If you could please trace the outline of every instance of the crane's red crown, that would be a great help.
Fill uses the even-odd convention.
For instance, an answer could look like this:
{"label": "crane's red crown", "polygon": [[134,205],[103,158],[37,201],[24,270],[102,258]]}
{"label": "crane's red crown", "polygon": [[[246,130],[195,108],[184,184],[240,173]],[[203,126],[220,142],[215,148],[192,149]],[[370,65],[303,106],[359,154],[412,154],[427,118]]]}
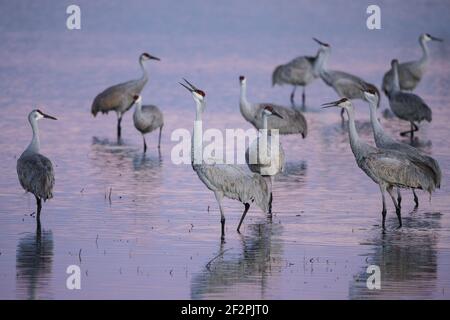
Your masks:
{"label": "crane's red crown", "polygon": [[196,91],[195,89],[195,92],[203,97],[205,97],[205,92],[201,90],[197,89]]}

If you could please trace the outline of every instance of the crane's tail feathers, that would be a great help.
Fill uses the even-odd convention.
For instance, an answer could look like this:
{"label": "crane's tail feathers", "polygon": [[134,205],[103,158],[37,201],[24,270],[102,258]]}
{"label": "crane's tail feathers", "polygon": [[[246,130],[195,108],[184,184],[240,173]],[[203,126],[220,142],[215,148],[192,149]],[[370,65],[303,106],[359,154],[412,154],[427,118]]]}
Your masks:
{"label": "crane's tail feathers", "polygon": [[283,65],[278,65],[274,70],[272,74],[272,87],[276,85],[277,84],[281,84],[281,74]]}
{"label": "crane's tail feathers", "polygon": [[254,179],[254,189],[253,199],[257,206],[265,213],[269,213],[270,193],[270,188],[267,183],[265,179],[259,174],[256,173],[253,175]]}
{"label": "crane's tail feathers", "polygon": [[96,117],[96,116],[99,111],[99,109],[95,103],[95,100],[91,107],[91,112],[94,117]]}

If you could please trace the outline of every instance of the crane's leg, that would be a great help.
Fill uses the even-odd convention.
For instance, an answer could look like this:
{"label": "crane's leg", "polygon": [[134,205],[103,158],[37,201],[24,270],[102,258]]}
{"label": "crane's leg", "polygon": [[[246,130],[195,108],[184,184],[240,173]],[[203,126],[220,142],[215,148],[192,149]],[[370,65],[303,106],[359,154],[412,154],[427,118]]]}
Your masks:
{"label": "crane's leg", "polygon": [[121,137],[121,128],[122,114],[118,113],[117,131],[117,137],[119,141]]}
{"label": "crane's leg", "polygon": [[345,111],[342,107],[340,115],[342,120],[343,123],[345,121],[344,114]]}
{"label": "crane's leg", "polygon": [[418,196],[416,195],[415,190],[416,189],[412,189],[412,191],[414,196],[415,208],[418,208],[419,204]]}
{"label": "crane's leg", "polygon": [[302,95],[302,110],[304,111],[306,109],[306,105],[305,103],[306,99],[305,92],[305,86],[303,86]]}
{"label": "crane's leg", "polygon": [[290,99],[292,107],[294,108],[296,107],[295,104],[294,96],[295,98],[296,85],[295,87],[294,85],[293,90],[290,96]]}
{"label": "crane's leg", "polygon": [[147,147],[145,137],[146,136],[142,135],[143,139],[144,153],[146,153],[147,149]]}
{"label": "crane's leg", "polygon": [[241,233],[240,232],[240,228],[243,221],[250,207],[250,204],[246,203],[244,204],[245,208],[240,220],[239,224],[237,228],[237,232]]}
{"label": "crane's leg", "polygon": [[159,132],[158,145],[158,149],[160,149],[161,141],[162,132],[163,126],[161,126]]}
{"label": "crane's leg", "polygon": [[386,188],[384,186],[380,185],[380,190],[382,197],[382,227],[384,231],[385,229],[385,223],[386,215],[387,209],[386,211],[385,194]]}
{"label": "crane's leg", "polygon": [[40,220],[37,220],[36,231],[36,242],[39,243],[41,242],[41,224]]}
{"label": "crane's leg", "polygon": [[36,218],[38,222],[39,224],[40,222],[40,216],[42,205],[42,201],[39,197],[35,196],[36,200],[37,208]]}
{"label": "crane's leg", "polygon": [[273,195],[271,190],[270,194],[269,203],[269,214],[271,217],[272,213],[272,207]]}
{"label": "crane's leg", "polygon": [[387,190],[393,202],[396,209],[396,213],[399,221],[399,227],[397,228],[401,228],[402,226],[401,209],[398,205],[394,194],[393,189],[391,186],[387,188]]}
{"label": "crane's leg", "polygon": [[400,188],[397,188],[397,199],[398,205],[401,209],[401,204],[402,198]]}
{"label": "crane's leg", "polygon": [[267,184],[270,192],[269,197],[269,216],[272,216],[272,206],[273,196],[273,192],[274,176],[269,176],[268,180],[267,177],[264,177]]}
{"label": "crane's leg", "polygon": [[414,133],[415,132],[419,130],[418,126],[412,122],[410,122],[410,125],[411,129],[406,131],[400,132],[401,137],[402,136],[405,136],[410,135],[411,142],[413,141]]}
{"label": "crane's leg", "polygon": [[411,137],[410,135],[411,142],[413,142],[414,134],[414,132],[418,131],[419,129],[417,125],[413,122],[411,122]]}
{"label": "crane's leg", "polygon": [[225,217],[223,208],[222,204],[223,194],[219,192],[215,192],[214,194],[219,205],[219,208],[221,216],[221,240],[223,241],[225,238]]}

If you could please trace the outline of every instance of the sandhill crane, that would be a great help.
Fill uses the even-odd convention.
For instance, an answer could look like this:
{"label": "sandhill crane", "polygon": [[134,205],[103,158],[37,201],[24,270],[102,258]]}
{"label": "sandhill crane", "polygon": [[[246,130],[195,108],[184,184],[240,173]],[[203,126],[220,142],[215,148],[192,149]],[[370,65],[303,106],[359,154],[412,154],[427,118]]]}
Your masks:
{"label": "sandhill crane", "polygon": [[423,167],[422,163],[410,158],[407,154],[394,150],[376,148],[364,142],[360,139],[356,130],[354,107],[349,99],[345,98],[331,103],[324,104],[324,108],[331,107],[339,107],[346,110],[349,120],[349,136],[351,148],[358,166],[376,183],[378,184],[381,192],[383,205],[382,214],[382,226],[385,230],[386,205],[385,202],[385,190],[389,194],[394,204],[399,222],[399,228],[402,226],[401,209],[397,202],[393,189],[394,187],[420,189],[428,191],[430,194],[434,191],[435,185],[433,178],[428,173],[428,169]]}
{"label": "sandhill crane", "polygon": [[[371,84],[356,76],[342,71],[328,70],[327,66],[328,60],[331,50],[330,44],[321,43],[321,47],[324,52],[323,55],[323,60],[319,67],[319,72],[320,76],[324,83],[333,88],[334,90],[340,98],[347,98],[351,100],[359,99],[364,101],[364,96],[361,90],[361,87],[365,89],[371,89],[377,92],[378,97],[379,93],[375,85]],[[343,119],[344,110],[343,108],[341,111],[341,116]]]}
{"label": "sandhill crane", "polygon": [[255,173],[251,173],[236,165],[226,164],[222,165],[212,164],[207,164],[203,162],[202,135],[201,130],[202,116],[206,105],[205,98],[205,92],[197,88],[185,79],[186,84],[179,83],[191,93],[196,105],[196,119],[194,125],[192,140],[191,158],[193,170],[196,172],[199,178],[209,190],[213,191],[219,206],[221,217],[221,239],[224,240],[225,234],[225,219],[224,210],[222,204],[223,197],[237,200],[244,204],[244,211],[241,217],[237,230],[239,232],[242,223],[250,207],[252,201],[266,213],[268,212],[270,192],[266,182],[263,177]]}
{"label": "sandhill crane", "polygon": [[[370,116],[375,142],[378,148],[394,150],[404,152],[408,157],[421,165],[425,169],[426,174],[430,175],[434,184],[434,188],[440,188],[441,179],[442,175],[440,167],[437,161],[431,157],[422,153],[417,149],[407,144],[398,142],[389,136],[384,130],[377,117],[377,107],[379,98],[374,91],[369,89],[364,92],[365,96],[370,108]],[[414,201],[417,208],[419,204],[418,198],[413,188]],[[401,204],[401,196],[400,189],[398,189],[398,197],[397,199],[399,207]]]}
{"label": "sandhill crane", "polygon": [[293,107],[295,108],[295,104],[294,97],[297,86],[302,86],[303,90],[302,95],[302,109],[305,110],[305,87],[314,80],[319,77],[319,67],[322,61],[324,54],[323,46],[328,46],[315,38],[312,39],[320,44],[321,48],[317,52],[316,56],[301,56],[296,58],[285,64],[277,66],[272,73],[272,86],[288,84],[293,86],[293,90],[290,96],[290,100]]}
{"label": "sandhill crane", "polygon": [[22,187],[28,192],[32,193],[36,197],[37,212],[36,216],[38,224],[40,220],[40,214],[42,206],[42,200],[45,201],[52,198],[53,196],[52,192],[55,181],[53,167],[51,161],[40,153],[40,145],[38,125],[37,121],[44,118],[55,120],[57,119],[36,109],[29,113],[28,118],[29,123],[31,124],[33,135],[31,142],[21,155],[17,161],[17,172],[19,181]]}
{"label": "sandhill crane", "polygon": [[240,109],[242,116],[257,129],[263,129],[263,109],[268,105],[272,107],[276,112],[282,116],[282,118],[272,117],[268,119],[268,129],[278,129],[280,134],[301,134],[304,139],[307,135],[307,123],[305,118],[300,111],[269,103],[254,104],[248,103],[246,92],[247,90],[246,79],[243,75],[239,77],[240,83]]}
{"label": "sandhill crane", "polygon": [[398,75],[398,62],[395,58],[391,63],[393,71],[393,85],[388,95],[390,107],[394,114],[401,119],[410,122],[411,126],[411,130],[405,131],[400,133],[401,137],[410,134],[411,143],[413,140],[414,132],[419,130],[419,129],[415,122],[420,122],[424,120],[431,122],[432,120],[432,111],[424,101],[418,96],[412,93],[402,92],[400,90]]}
{"label": "sandhill crane", "polygon": [[[419,37],[419,43],[421,47],[422,51],[422,57],[418,60],[402,63],[398,65],[399,83],[401,90],[414,90],[420,81],[425,72],[428,65],[429,59],[429,50],[426,42],[433,41],[437,41],[442,42],[443,40],[439,38],[434,37],[428,34],[421,34]],[[393,77],[393,70],[392,68],[384,74],[382,82],[382,88],[387,97],[392,89]]]}
{"label": "sandhill crane", "polygon": [[96,116],[98,112],[107,113],[110,111],[115,111],[118,119],[117,126],[117,135],[119,140],[121,137],[121,123],[123,114],[131,108],[134,102],[133,97],[140,94],[148,80],[148,73],[144,66],[144,62],[150,60],[155,60],[159,61],[160,59],[147,53],[142,53],[139,58],[139,63],[142,70],[142,74],[141,78],[112,86],[106,89],[96,96],[92,104],[91,111],[94,117]]}
{"label": "sandhill crane", "polygon": [[143,138],[144,152],[145,153],[147,149],[145,138],[145,134],[153,131],[159,127],[158,149],[160,148],[162,128],[163,128],[164,124],[163,114],[157,106],[151,105],[142,105],[142,97],[136,94],[133,98],[136,105],[136,107],[133,115],[133,119],[135,127],[141,133]]}
{"label": "sandhill crane", "polygon": [[272,193],[274,180],[274,176],[282,171],[285,163],[285,156],[284,151],[279,141],[279,135],[275,138],[267,129],[267,125],[268,117],[273,116],[283,118],[269,105],[263,109],[263,129],[255,141],[247,148],[245,156],[249,169],[253,172],[260,174],[265,178],[270,190],[269,213],[270,215],[272,212],[272,205],[273,195]]}

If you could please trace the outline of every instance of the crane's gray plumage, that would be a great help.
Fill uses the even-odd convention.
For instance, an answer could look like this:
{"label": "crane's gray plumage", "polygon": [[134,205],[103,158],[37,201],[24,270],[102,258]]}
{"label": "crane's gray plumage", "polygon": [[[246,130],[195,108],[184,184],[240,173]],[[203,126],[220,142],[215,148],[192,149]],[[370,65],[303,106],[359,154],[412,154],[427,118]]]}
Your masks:
{"label": "crane's gray plumage", "polygon": [[394,59],[391,64],[394,71],[393,84],[392,88],[388,96],[390,107],[394,114],[401,119],[410,122],[411,126],[411,130],[400,133],[403,136],[409,133],[412,141],[414,133],[418,128],[415,122],[419,123],[425,120],[431,123],[432,119],[432,111],[424,101],[418,96],[414,94],[400,91],[400,88],[398,78],[398,61]]}
{"label": "crane's gray plumage", "polygon": [[385,203],[385,190],[389,193],[396,209],[396,213],[401,227],[402,223],[401,216],[401,209],[394,196],[393,187],[404,188],[421,189],[427,191],[431,194],[435,188],[435,184],[429,168],[423,162],[415,160],[403,152],[395,150],[375,148],[364,142],[360,139],[356,130],[355,122],[354,109],[349,99],[343,98],[341,100],[327,104],[326,107],[340,107],[346,110],[349,120],[349,135],[351,148],[358,166],[376,183],[379,185],[382,196],[383,205],[382,216],[382,225],[385,229],[386,204]]}
{"label": "crane's gray plumage", "polygon": [[53,198],[53,188],[55,180],[53,167],[51,161],[46,157],[40,154],[24,154],[17,160],[17,171],[20,184],[26,191],[31,193],[45,201],[49,199]]}
{"label": "crane's gray plumage", "polygon": [[145,138],[145,134],[149,133],[159,128],[158,148],[160,148],[161,138],[162,129],[164,125],[164,120],[163,115],[161,111],[157,106],[151,105],[142,105],[142,97],[137,94],[134,98],[134,103],[137,105],[133,114],[133,121],[136,129],[142,134],[144,146],[144,154],[147,149]]}
{"label": "crane's gray plumage", "polygon": [[263,129],[263,111],[266,106],[269,106],[283,118],[275,117],[270,117],[268,120],[267,129],[278,129],[280,134],[301,134],[304,139],[307,135],[307,123],[303,114],[298,110],[269,103],[253,104],[249,103],[247,99],[246,92],[247,85],[246,84],[246,80],[244,76],[240,76],[240,109],[242,116],[257,129]]}
{"label": "crane's gray plumage", "polygon": [[[401,151],[405,154],[413,161],[422,163],[423,167],[429,168],[424,171],[429,173],[434,184],[434,188],[440,188],[440,186],[442,175],[440,167],[437,161],[431,157],[424,154],[410,145],[404,143],[398,142],[392,138],[385,132],[378,119],[377,116],[376,106],[378,102],[378,98],[373,91],[367,89],[364,93],[370,108],[370,117],[373,130],[374,138],[377,148]],[[414,199],[417,208],[418,204],[418,198],[413,189]],[[398,204],[400,207],[401,201],[401,195],[398,189]]]}
{"label": "crane's gray plumage", "polygon": [[147,53],[142,53],[139,58],[139,63],[143,73],[141,78],[112,86],[106,89],[95,97],[91,107],[91,111],[94,117],[95,117],[99,111],[106,115],[109,111],[116,111],[118,119],[117,130],[118,138],[121,138],[121,122],[123,114],[131,108],[134,102],[133,96],[139,95],[148,81],[148,74],[144,66],[144,61],[151,60],[161,60]]}
{"label": "crane's gray plumage", "polygon": [[270,190],[269,213],[272,214],[272,204],[273,196],[272,192],[273,188],[274,176],[281,172],[283,170],[285,162],[285,154],[281,144],[279,141],[279,135],[275,138],[273,132],[268,132],[267,125],[269,117],[275,117],[282,118],[282,116],[275,111],[271,106],[266,106],[263,111],[263,130],[253,142],[246,150],[245,156],[246,162],[250,170],[261,175],[265,178]]}
{"label": "crane's gray plumage", "polygon": [[[192,141],[191,157],[193,170],[196,172],[199,178],[209,190],[213,191],[218,202],[221,215],[221,238],[224,239],[225,216],[222,201],[223,197],[237,200],[244,204],[245,208],[236,231],[239,231],[242,223],[250,207],[250,204],[254,202],[263,211],[267,214],[269,205],[269,189],[263,177],[258,174],[251,173],[236,165],[224,164],[207,164],[203,161],[202,156],[203,150],[196,150],[195,146],[200,143],[202,138],[197,126],[194,126]],[[187,81],[185,80],[187,85],[179,83],[191,92],[196,105],[196,123],[201,122],[203,112],[205,108],[205,93]]]}
{"label": "crane's gray plumage", "polygon": [[[301,86],[303,87],[302,100],[302,109],[305,109],[305,87],[314,80],[319,77],[319,67],[324,51],[321,47],[315,56],[301,56],[296,58],[285,64],[277,66],[272,73],[272,85],[285,85],[283,84],[293,85],[293,90],[290,97],[292,106],[295,107],[295,103],[294,99],[296,87]],[[327,45],[314,38],[313,39],[321,45]]]}
{"label": "crane's gray plumage", "polygon": [[[334,90],[340,98],[347,98],[351,100],[364,100],[364,96],[362,92],[361,88],[366,89],[371,89],[377,92],[377,95],[380,96],[379,92],[376,86],[372,84],[365,81],[359,77],[342,71],[333,70],[329,70],[327,67],[328,60],[331,50],[331,46],[327,44],[321,46],[324,51],[323,57],[323,61],[320,65],[319,73],[321,78],[325,84],[333,88]],[[341,113],[341,117],[343,117],[344,110],[342,108]]]}
{"label": "crane's gray plumage", "polygon": [[56,120],[55,118],[45,114],[42,111],[35,109],[28,115],[28,119],[31,125],[33,133],[33,137],[29,145],[18,159],[16,168],[19,181],[24,190],[31,193],[35,196],[37,205],[37,219],[39,222],[42,202],[52,198],[53,196],[53,189],[55,181],[53,167],[51,161],[40,153],[40,144],[37,120],[44,118]]}
{"label": "crane's gray plumage", "polygon": [[[414,90],[422,78],[425,72],[428,65],[429,59],[429,50],[427,44],[427,42],[432,40],[437,41],[441,41],[443,40],[432,36],[428,34],[421,34],[419,38],[419,43],[421,47],[422,51],[422,57],[418,60],[402,63],[398,65],[399,84],[401,90]],[[384,74],[382,82],[382,88],[385,93],[388,97],[391,90],[392,90],[393,82],[393,70],[392,68]]]}

